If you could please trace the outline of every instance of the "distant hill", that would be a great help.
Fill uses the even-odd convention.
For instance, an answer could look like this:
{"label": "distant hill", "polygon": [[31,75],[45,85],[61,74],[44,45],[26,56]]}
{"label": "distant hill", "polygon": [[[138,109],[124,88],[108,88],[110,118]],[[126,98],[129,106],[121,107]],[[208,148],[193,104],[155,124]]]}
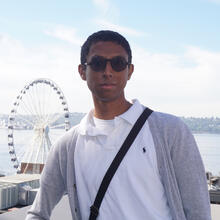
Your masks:
{"label": "distant hill", "polygon": [[215,117],[208,118],[204,118],[186,117],[181,117],[181,119],[185,122],[192,132],[193,133],[213,133],[220,134],[220,118],[213,118]]}
{"label": "distant hill", "polygon": [[76,113],[70,113],[70,123],[71,127],[75,125],[80,123],[81,119],[85,116],[85,113],[80,113],[74,112]]}
{"label": "distant hill", "polygon": [[[206,118],[186,117],[181,117],[181,119],[185,122],[192,132],[193,133],[213,133],[220,134],[220,118],[210,117],[211,118]],[[69,118],[71,127],[79,123],[80,123],[81,119],[84,117],[85,113],[73,112],[75,113],[70,113],[70,117]],[[8,115],[4,114],[0,114],[0,125],[5,124],[7,125],[8,117]],[[64,120],[63,118],[59,119],[58,119],[55,124],[62,124]]]}
{"label": "distant hill", "polygon": [[[70,113],[69,115],[70,127],[75,126],[73,125],[79,124],[81,120],[85,114],[86,113],[82,113],[74,112],[75,113]],[[7,127],[8,122],[8,118],[9,116],[5,114],[0,114],[0,127],[6,126]],[[62,124],[64,123],[64,117],[62,117],[58,119],[53,125]],[[24,123],[24,121],[19,118],[17,118],[16,122],[20,122],[21,125],[23,121]],[[28,115],[30,116],[25,116],[22,118],[29,119],[34,116],[32,116]],[[31,127],[30,125],[29,128]]]}

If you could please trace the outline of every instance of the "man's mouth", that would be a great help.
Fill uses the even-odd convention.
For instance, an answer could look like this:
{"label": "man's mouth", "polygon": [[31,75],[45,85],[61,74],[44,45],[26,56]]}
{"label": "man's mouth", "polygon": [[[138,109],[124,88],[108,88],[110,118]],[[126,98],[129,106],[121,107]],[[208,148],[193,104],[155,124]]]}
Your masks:
{"label": "man's mouth", "polygon": [[114,83],[103,83],[99,85],[101,86],[100,87],[104,89],[111,89],[116,86],[115,85]]}

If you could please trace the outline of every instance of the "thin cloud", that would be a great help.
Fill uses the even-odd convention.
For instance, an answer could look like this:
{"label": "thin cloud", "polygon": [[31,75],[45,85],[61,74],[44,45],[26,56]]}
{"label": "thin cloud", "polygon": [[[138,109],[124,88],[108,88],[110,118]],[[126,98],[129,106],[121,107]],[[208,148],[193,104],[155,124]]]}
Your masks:
{"label": "thin cloud", "polygon": [[142,102],[156,110],[172,113],[177,115],[194,116],[219,116],[220,103],[219,100],[220,89],[219,84],[220,78],[218,71],[220,68],[220,53],[214,53],[210,51],[206,51],[195,47],[187,47],[185,53],[180,56],[173,54],[155,54],[149,53],[143,49],[135,47],[133,50],[135,69],[132,78],[128,84],[127,93],[129,97],[140,97]]}
{"label": "thin cloud", "polygon": [[112,30],[125,34],[137,37],[148,36],[149,36],[149,35],[145,33],[131,28],[125,27],[118,25],[112,23],[104,20],[96,20],[97,25],[101,26],[101,28],[109,29]]}
{"label": "thin cloud", "polygon": [[48,35],[56,38],[67,42],[76,45],[81,45],[82,41],[77,35],[77,31],[74,28],[66,27],[58,25],[59,26],[57,26],[50,30],[45,30],[44,33]]}
{"label": "thin cloud", "polygon": [[105,13],[110,9],[110,2],[107,0],[93,0],[94,5],[101,11]]}
{"label": "thin cloud", "polygon": [[146,36],[147,34],[137,30],[131,28],[125,27],[118,25],[115,24],[119,22],[118,21],[120,16],[120,12],[118,8],[111,2],[108,0],[93,0],[93,2],[95,6],[99,12],[96,19],[94,19],[95,23],[103,29],[109,29],[114,30],[118,32],[138,37],[142,36]]}
{"label": "thin cloud", "polygon": [[207,1],[215,3],[220,4],[220,0],[209,0]]}
{"label": "thin cloud", "polygon": [[[77,94],[78,87],[82,84],[75,82],[79,80],[79,75],[77,72],[77,66],[79,62],[79,55],[80,47],[67,47],[62,44],[57,43],[48,45],[40,45],[29,48],[24,44],[8,36],[1,36],[0,45],[0,101],[2,105],[0,113],[9,113],[12,103],[19,92],[23,88],[25,84],[37,78],[47,78],[51,79],[59,85],[65,94],[70,97],[74,97],[74,94]],[[74,99],[78,99],[77,95]],[[74,105],[70,105],[71,108]]]}
{"label": "thin cloud", "polygon": [[[211,51],[202,50],[201,48],[191,46],[186,48],[185,53],[181,55],[158,53],[150,53],[142,48],[135,46],[133,49],[133,59],[135,66],[135,70],[131,79],[128,83],[126,90],[126,94],[128,98],[138,98],[144,104],[156,110],[172,113],[177,115],[194,116],[219,116],[220,103],[219,100],[220,89],[219,85],[220,77],[218,73],[220,68],[220,53],[215,53]],[[86,112],[92,107],[92,100],[85,81],[81,80],[77,71],[77,66],[79,62],[80,47],[67,47],[58,41],[55,44],[35,46],[29,48],[23,43],[6,35],[1,35],[0,42],[0,101],[2,104],[1,112],[9,112],[15,98],[26,83],[34,79],[42,77],[50,79],[57,83],[64,93],[71,111]]]}
{"label": "thin cloud", "polygon": [[113,1],[105,0],[94,0],[92,1],[94,5],[98,12],[97,15],[97,19],[99,20],[103,20],[116,21],[118,20],[120,16],[120,12],[118,8],[111,2]]}

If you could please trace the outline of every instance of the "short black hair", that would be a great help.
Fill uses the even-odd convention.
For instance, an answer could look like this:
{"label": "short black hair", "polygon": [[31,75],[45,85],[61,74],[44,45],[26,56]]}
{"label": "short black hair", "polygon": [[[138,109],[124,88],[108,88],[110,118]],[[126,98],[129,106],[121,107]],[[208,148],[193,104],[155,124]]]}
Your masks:
{"label": "short black hair", "polygon": [[125,37],[124,37],[120,34],[117,32],[116,32],[109,30],[103,30],[96,32],[89,36],[82,46],[81,49],[81,56],[80,58],[81,64],[85,64],[87,61],[87,56],[89,53],[90,47],[93,46],[91,45],[100,41],[106,41],[114,42],[120,45],[124,48],[128,55],[128,63],[131,63],[132,59],[132,54],[130,46],[128,42]]}

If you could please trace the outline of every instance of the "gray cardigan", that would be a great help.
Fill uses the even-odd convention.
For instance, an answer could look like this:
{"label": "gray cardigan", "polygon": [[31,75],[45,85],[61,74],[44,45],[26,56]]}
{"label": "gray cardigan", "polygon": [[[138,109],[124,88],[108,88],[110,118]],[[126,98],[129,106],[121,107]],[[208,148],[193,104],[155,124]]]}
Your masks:
{"label": "gray cardigan", "polygon": [[[192,134],[183,122],[177,117],[167,114],[157,112],[153,112],[148,119],[149,126],[152,134],[156,150],[158,167],[167,197],[173,220],[211,220],[209,196],[207,187],[207,183],[203,164],[198,149]],[[78,125],[69,131],[56,143],[48,157],[46,165],[41,176],[41,187],[31,208],[28,212],[26,220],[48,220],[54,207],[65,193],[68,193],[69,201],[73,220],[80,220],[80,212],[77,199],[77,193],[75,181],[74,156],[75,144],[77,140],[78,132]]]}

